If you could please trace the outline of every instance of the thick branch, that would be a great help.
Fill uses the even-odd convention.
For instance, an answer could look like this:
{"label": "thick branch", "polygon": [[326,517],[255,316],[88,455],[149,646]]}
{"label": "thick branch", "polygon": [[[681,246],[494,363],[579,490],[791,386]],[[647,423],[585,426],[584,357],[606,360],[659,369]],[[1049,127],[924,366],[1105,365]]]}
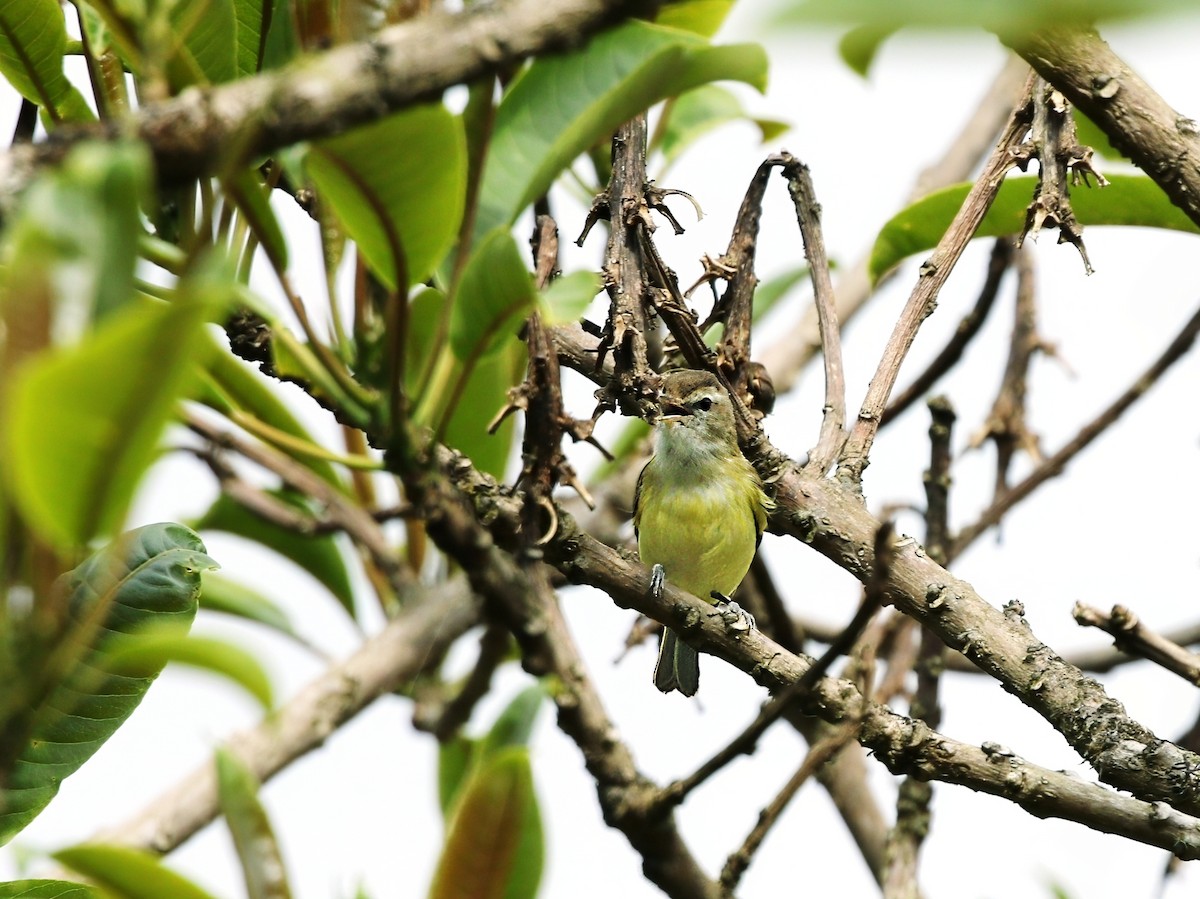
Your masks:
{"label": "thick branch", "polygon": [[57,161],[80,139],[135,134],[147,143],[153,153],[160,179],[175,183],[211,174],[228,161],[229,147],[237,147],[248,160],[296,142],[331,136],[419,102],[438,99],[445,89],[506,68],[525,58],[578,45],[592,34],[626,16],[651,12],[656,4],[634,0],[504,0],[498,3],[470,5],[461,13],[431,15],[385,29],[369,41],[345,45],[303,59],[285,69],[210,88],[191,88],[171,100],[146,105],[119,125],[57,129],[47,142],[15,148],[0,156],[0,210],[4,210],[38,166]]}
{"label": "thick branch", "polygon": [[1092,29],[1043,28],[1024,36],[1012,46],[1043,78],[1057,88],[1107,135],[1114,147],[1143,169],[1192,220],[1200,225],[1200,128],[1194,120],[1179,113],[1146,83]]}

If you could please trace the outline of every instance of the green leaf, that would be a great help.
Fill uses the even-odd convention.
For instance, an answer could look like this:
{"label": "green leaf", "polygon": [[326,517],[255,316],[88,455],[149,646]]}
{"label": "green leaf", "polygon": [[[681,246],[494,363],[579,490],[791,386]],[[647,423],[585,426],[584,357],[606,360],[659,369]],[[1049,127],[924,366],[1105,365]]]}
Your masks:
{"label": "green leaf", "polygon": [[234,80],[238,75],[238,60],[240,49],[237,36],[238,22],[234,7],[234,0],[190,0],[190,2],[177,2],[171,7],[170,20],[173,40],[183,37],[182,43],[177,43],[167,65],[168,78],[176,92],[191,84],[218,84]]}
{"label": "green leaf", "polygon": [[269,191],[259,180],[253,169],[242,169],[224,182],[224,190],[231,197],[270,260],[277,271],[286,271],[288,264],[288,247],[281,228],[269,202]]}
{"label": "green leaf", "polygon": [[[1179,209],[1173,205],[1154,182],[1142,175],[1113,175],[1106,188],[1076,189],[1071,193],[1071,203],[1078,221],[1085,226],[1116,225],[1152,227],[1200,234],[1200,229]],[[965,199],[971,184],[960,184],[930,194],[896,215],[883,226],[872,249],[869,270],[873,282],[904,257],[931,249],[937,244]],[[999,194],[974,237],[993,237],[1018,233],[1023,227],[1027,208],[1037,183],[1037,176],[1008,177],[1001,186]]]}
{"label": "green leaf", "polygon": [[729,122],[743,120],[751,122],[757,126],[764,142],[779,136],[790,128],[788,124],[775,120],[753,118],[748,114],[736,96],[725,88],[714,85],[704,85],[684,93],[669,103],[666,114],[667,118],[658,146],[664,156],[664,169],[672,164],[701,137],[720,126]]}
{"label": "green leaf", "polygon": [[518,693],[498,717],[479,747],[480,759],[486,759],[504,748],[512,746],[527,746],[535,723],[543,701],[546,697],[546,692],[540,681],[535,683]]}
{"label": "green leaf", "polygon": [[[462,122],[439,104],[412,109],[313,145],[305,157],[305,168],[323,199],[332,206],[350,237],[354,239],[372,271],[389,287],[404,290],[427,279],[454,241],[462,217],[465,194],[466,153]],[[406,272],[405,284],[399,284],[398,271]]]}
{"label": "green leaf", "polygon": [[1093,122],[1076,107],[1072,107],[1072,113],[1075,119],[1078,141],[1081,145],[1089,147],[1097,154],[1108,160],[1117,161],[1128,160],[1127,155],[1117,150],[1112,145],[1107,135]]}
{"label": "green leaf", "polygon": [[82,545],[95,536],[113,532],[121,523],[143,473],[155,457],[160,436],[194,374],[195,363],[203,348],[203,327],[212,304],[188,298],[186,287],[172,305],[150,302],[116,312],[76,346],[40,353],[17,371],[8,387],[2,434],[5,452],[2,462],[9,490],[26,521],[47,540],[63,548]]}
{"label": "green leaf", "polygon": [[[198,530],[212,530],[228,532],[255,542],[274,551],[295,563],[327,588],[353,618],[355,609],[354,594],[343,555],[334,537],[330,535],[306,536],[259,517],[226,494],[222,494],[193,525]],[[277,499],[302,511],[307,509],[304,498],[290,491],[279,490],[270,492]]]}
{"label": "green leaf", "polygon": [[595,272],[581,270],[556,279],[539,295],[538,302],[545,324],[549,326],[577,322],[582,316],[595,298],[603,288],[603,281],[599,274]]}
{"label": "green leaf", "polygon": [[897,31],[895,27],[881,26],[866,24],[854,28],[843,35],[838,44],[838,51],[844,62],[859,75],[866,78],[882,44]]}
{"label": "green leaf", "polygon": [[202,572],[216,567],[196,533],[179,524],[154,524],[127,533],[59,579],[56,586],[68,599],[69,621],[80,651],[41,674],[42,683],[11,684],[0,700],[0,721],[13,740],[25,733],[25,739],[14,748],[14,762],[0,776],[6,787],[0,793],[0,845],[6,842],[34,818],[55,796],[63,779],[79,768],[119,727],[140,702],[161,667],[146,666],[136,677],[112,672],[112,655],[138,645],[146,628],[170,624],[181,629],[190,624],[196,612]]}
{"label": "green leaf", "polygon": [[709,82],[721,80],[743,81],[764,90],[767,68],[766,53],[757,45],[714,46],[693,34],[633,20],[603,33],[575,53],[540,57],[515,80],[498,108],[492,145],[484,167],[475,232],[478,240],[498,226],[508,227],[522,210],[544,192],[571,161],[631,117],[658,102]]}
{"label": "green leaf", "polygon": [[809,279],[810,275],[810,268],[806,265],[798,265],[787,270],[781,274],[760,283],[754,294],[752,321],[756,322],[778,304],[781,299],[796,285]]}
{"label": "green leaf", "polygon": [[505,227],[494,230],[484,238],[473,251],[464,270],[451,314],[450,327],[450,346],[456,357],[464,361],[486,356],[498,349],[506,339],[511,339],[534,306],[536,298],[532,277],[509,230]]}
{"label": "green leaf", "polygon": [[0,6],[0,72],[23,96],[43,109],[52,121],[87,121],[95,118],[82,95],[67,79],[63,71],[63,59],[68,39],[63,11],[58,0],[6,0]]}
{"label": "green leaf", "polygon": [[145,676],[144,672],[161,670],[168,662],[176,662],[224,676],[245,689],[268,712],[273,704],[273,692],[269,678],[262,666],[254,655],[223,639],[192,635],[177,627],[148,628],[138,635],[138,640],[111,653],[109,661],[114,672],[131,676]]}
{"label": "green leaf", "polygon": [[248,899],[290,899],[291,891],[287,881],[285,864],[267,814],[257,795],[260,784],[252,772],[239,760],[224,749],[218,749],[216,755],[218,798],[242,866],[246,884]]}
{"label": "green leaf", "polygon": [[274,17],[277,0],[234,0],[233,5],[236,23],[236,76],[241,77],[262,71],[268,36]]}
{"label": "green leaf", "polygon": [[457,736],[440,744],[438,758],[438,793],[439,805],[445,821],[449,821],[457,798],[478,756],[476,751],[480,741],[467,737]]}
{"label": "green leaf", "polygon": [[23,880],[4,883],[0,883],[0,899],[106,899],[98,891],[84,884],[55,880]]}
{"label": "green leaf", "polygon": [[655,20],[657,24],[690,32],[709,38],[715,35],[733,7],[733,0],[678,0],[663,5]]}
{"label": "green leaf", "polygon": [[1018,35],[1050,26],[1093,26],[1101,20],[1116,20],[1194,10],[1194,5],[1188,0],[972,0],[968,3],[961,0],[807,0],[779,7],[777,23],[791,25],[825,22],[868,24],[878,28],[894,28],[913,26],[935,28],[981,28],[1009,35]]}
{"label": "green leaf", "polygon": [[310,644],[297,633],[290,619],[280,606],[256,590],[217,574],[210,574],[205,577],[203,590],[200,596],[200,607],[210,612],[224,614],[261,624],[295,640],[310,648]]}
{"label": "green leaf", "polygon": [[544,850],[541,823],[533,782],[528,750],[522,747],[510,747],[495,754],[482,763],[470,778],[455,811],[429,895],[430,899],[455,899],[466,896],[476,899],[534,899],[540,879]]}
{"label": "green leaf", "polygon": [[84,876],[117,899],[214,899],[212,895],[194,883],[164,866],[156,855],[124,846],[85,843],[61,850],[53,855],[56,860]]}
{"label": "green leaf", "polygon": [[[200,401],[227,415],[236,410],[247,413],[273,428],[310,443],[318,443],[280,397],[250,365],[237,358],[226,347],[218,347],[211,337],[206,337],[213,345],[202,354],[206,364],[202,376],[207,389],[199,396]],[[344,485],[331,462],[305,455],[296,459],[338,490],[344,490]]]}

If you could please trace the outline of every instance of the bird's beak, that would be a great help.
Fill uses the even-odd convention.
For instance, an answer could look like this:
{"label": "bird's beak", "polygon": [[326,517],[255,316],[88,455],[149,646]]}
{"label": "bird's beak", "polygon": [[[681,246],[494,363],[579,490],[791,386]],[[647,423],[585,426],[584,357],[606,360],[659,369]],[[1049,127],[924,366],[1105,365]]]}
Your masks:
{"label": "bird's beak", "polygon": [[687,416],[692,415],[691,410],[684,406],[664,401],[660,403],[660,421],[678,421]]}

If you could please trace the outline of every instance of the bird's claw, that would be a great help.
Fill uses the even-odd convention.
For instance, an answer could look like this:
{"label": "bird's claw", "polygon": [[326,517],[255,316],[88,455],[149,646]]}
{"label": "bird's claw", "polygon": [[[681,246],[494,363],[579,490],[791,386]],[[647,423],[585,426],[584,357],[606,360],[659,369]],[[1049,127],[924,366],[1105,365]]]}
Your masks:
{"label": "bird's claw", "polygon": [[711,591],[710,595],[716,602],[716,607],[727,630],[736,635],[744,634],[757,627],[753,615],[741,608],[737,603],[718,591]]}
{"label": "bird's claw", "polygon": [[651,567],[650,588],[650,594],[656,600],[661,600],[663,588],[665,581],[665,569],[660,563],[656,563]]}

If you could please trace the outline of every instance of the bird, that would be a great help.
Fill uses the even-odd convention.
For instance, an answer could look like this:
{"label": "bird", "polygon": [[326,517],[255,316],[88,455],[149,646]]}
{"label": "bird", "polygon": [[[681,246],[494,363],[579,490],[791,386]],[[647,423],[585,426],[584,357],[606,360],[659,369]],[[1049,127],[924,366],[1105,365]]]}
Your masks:
{"label": "bird", "polygon": [[[755,469],[740,452],[731,397],[716,376],[707,371],[675,370],[663,375],[659,415],[655,423],[655,453],[640,472],[634,499],[634,529],[641,561],[652,568],[651,589],[659,593],[664,580],[709,602],[729,602],[753,561],[772,504]],[[664,627],[653,682],[664,694],[676,690],[688,697],[696,695],[699,683],[699,655],[671,629]]]}

